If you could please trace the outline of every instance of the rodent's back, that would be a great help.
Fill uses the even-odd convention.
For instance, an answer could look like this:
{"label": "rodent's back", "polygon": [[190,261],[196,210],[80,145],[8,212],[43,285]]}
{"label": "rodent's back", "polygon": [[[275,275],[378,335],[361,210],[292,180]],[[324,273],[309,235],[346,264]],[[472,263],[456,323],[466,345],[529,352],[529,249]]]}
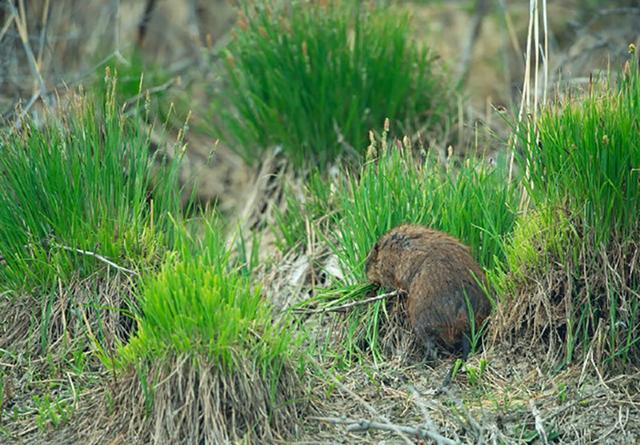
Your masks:
{"label": "rodent's back", "polygon": [[419,338],[434,337],[449,348],[456,347],[470,327],[467,302],[472,306],[477,327],[489,315],[490,305],[479,283],[485,282],[484,273],[472,256],[468,248],[454,238],[442,232],[418,225],[401,225],[383,235],[367,257],[366,265],[367,275],[370,280],[385,287],[402,290],[408,293],[407,307],[410,323]]}

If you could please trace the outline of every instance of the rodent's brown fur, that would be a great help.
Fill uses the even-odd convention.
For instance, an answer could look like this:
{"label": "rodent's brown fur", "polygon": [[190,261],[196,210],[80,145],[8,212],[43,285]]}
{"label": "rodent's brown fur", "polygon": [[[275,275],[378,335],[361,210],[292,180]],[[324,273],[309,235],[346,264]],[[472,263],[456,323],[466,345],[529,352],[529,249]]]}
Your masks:
{"label": "rodent's brown fur", "polygon": [[468,343],[464,346],[465,335],[469,335],[470,325],[465,295],[473,308],[476,330],[479,328],[490,312],[490,304],[479,283],[484,283],[485,277],[484,272],[472,256],[469,248],[454,238],[442,232],[418,225],[405,224],[391,230],[381,237],[370,252],[366,260],[366,274],[371,281],[384,287],[403,291],[407,293],[407,310],[410,323],[420,343],[426,346],[431,345],[434,340],[449,350],[459,350],[462,346],[464,359],[468,350]]}

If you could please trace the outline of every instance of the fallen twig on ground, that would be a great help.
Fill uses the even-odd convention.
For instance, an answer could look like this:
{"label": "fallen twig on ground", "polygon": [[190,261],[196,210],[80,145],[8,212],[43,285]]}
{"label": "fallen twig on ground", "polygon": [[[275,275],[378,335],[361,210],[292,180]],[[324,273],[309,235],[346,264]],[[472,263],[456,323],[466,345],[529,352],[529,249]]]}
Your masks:
{"label": "fallen twig on ground", "polygon": [[301,313],[306,314],[315,313],[336,312],[340,312],[355,306],[363,305],[368,304],[385,299],[398,296],[402,293],[398,291],[393,291],[391,292],[372,297],[362,300],[353,301],[340,306],[332,307],[327,307],[315,309],[302,309],[294,310],[294,313]]}
{"label": "fallen twig on ground", "polygon": [[535,424],[535,428],[543,444],[547,445],[548,443],[547,435],[542,418],[538,409],[535,404],[535,400],[531,399],[529,401],[529,407],[534,418]]}
{"label": "fallen twig on ground", "polygon": [[[370,415],[378,418],[382,421],[380,425],[386,425],[388,431],[392,431],[399,435],[407,445],[412,445],[413,443],[409,438],[405,432],[397,428],[397,425],[390,423],[388,419],[379,412],[370,404],[360,396],[343,384],[333,373],[329,372],[326,376],[330,377],[331,379],[338,388],[349,395],[354,400],[361,404],[370,414]],[[320,369],[320,364],[315,361],[315,365]]]}
{"label": "fallen twig on ground", "polygon": [[454,445],[458,443],[435,432],[429,430],[424,427],[414,427],[387,423],[383,423],[367,420],[358,420],[345,418],[329,417],[312,417],[312,419],[330,423],[337,425],[342,424],[347,425],[346,429],[350,432],[361,432],[371,430],[377,430],[395,432],[401,432],[422,439],[430,439],[434,441],[439,445]]}
{"label": "fallen twig on ground", "polygon": [[55,244],[56,247],[72,252],[92,257],[120,271],[127,273],[138,277],[139,273],[133,270],[120,266],[112,261],[101,255],[94,252],[84,250],[76,248],[66,246],[58,244]]}

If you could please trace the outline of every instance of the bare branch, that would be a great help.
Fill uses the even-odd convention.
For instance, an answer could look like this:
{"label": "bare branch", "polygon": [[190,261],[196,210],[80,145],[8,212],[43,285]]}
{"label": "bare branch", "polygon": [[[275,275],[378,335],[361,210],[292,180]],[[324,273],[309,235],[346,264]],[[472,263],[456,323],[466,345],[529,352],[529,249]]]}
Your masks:
{"label": "bare branch", "polygon": [[12,13],[7,19],[4,25],[3,26],[0,30],[0,41],[1,41],[7,32],[13,22],[14,19],[15,21],[15,17]]}
{"label": "bare branch", "polygon": [[369,403],[360,396],[346,386],[334,375],[331,372],[329,375],[333,381],[341,390],[345,392],[369,411],[370,414],[380,419],[383,425],[386,425],[390,428],[389,431],[393,431],[401,437],[407,445],[412,445],[412,441],[408,437],[406,433],[390,422]]}
{"label": "bare branch", "polygon": [[76,248],[65,246],[57,243],[53,245],[59,248],[72,252],[92,257],[118,270],[135,276],[139,276],[139,273],[133,270],[120,266],[112,261],[101,255],[94,252],[84,250]]}
{"label": "bare branch", "polygon": [[548,444],[547,434],[545,430],[543,421],[539,411],[537,408],[533,399],[529,399],[529,407],[535,420],[535,428],[540,437],[541,440],[544,445]]}
{"label": "bare branch", "polygon": [[428,439],[432,440],[439,445],[455,445],[459,443],[430,430],[423,427],[413,427],[388,423],[383,423],[367,420],[358,420],[345,418],[329,417],[312,417],[312,419],[337,425],[343,424],[348,426],[345,428],[350,432],[361,432],[371,430],[376,430],[394,432],[401,432],[408,435],[414,436],[421,439]]}
{"label": "bare branch", "polygon": [[[47,89],[44,81],[41,75],[38,64],[29,42],[28,33],[26,25],[26,17],[21,17],[14,5],[12,1],[7,1],[10,13],[13,18],[26,54],[32,74],[37,82],[39,87],[38,95],[43,98],[45,97]],[[21,10],[24,10],[24,6],[21,2]]]}
{"label": "bare branch", "polygon": [[472,17],[468,35],[461,53],[461,58],[459,64],[456,84],[460,86],[465,82],[468,76],[474,47],[482,26],[483,20],[487,12],[488,8],[487,0],[476,0],[474,17]]}
{"label": "bare branch", "polygon": [[295,313],[311,314],[316,313],[336,312],[340,312],[353,307],[369,304],[374,302],[401,295],[401,292],[397,291],[393,291],[391,292],[372,297],[362,300],[353,301],[340,306],[306,310],[304,309],[294,310]]}

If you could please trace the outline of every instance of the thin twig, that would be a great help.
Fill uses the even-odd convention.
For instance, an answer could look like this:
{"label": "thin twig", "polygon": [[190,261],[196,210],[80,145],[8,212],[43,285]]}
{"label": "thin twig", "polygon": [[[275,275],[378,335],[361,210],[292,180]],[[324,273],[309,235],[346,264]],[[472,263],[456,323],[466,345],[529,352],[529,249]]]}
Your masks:
{"label": "thin twig", "polygon": [[107,264],[108,265],[118,270],[135,276],[139,276],[139,273],[133,270],[120,266],[112,261],[101,255],[94,252],[84,250],[76,248],[65,246],[57,243],[53,246],[72,252],[92,257]]}
{"label": "thin twig", "polygon": [[307,309],[309,310],[302,309],[294,310],[295,313],[314,314],[312,313],[340,312],[355,306],[364,305],[392,297],[397,297],[402,293],[398,291],[393,291],[391,292],[372,297],[362,300],[353,301],[340,306],[332,307],[328,307],[316,309]]}
{"label": "thin twig", "polygon": [[114,18],[114,49],[113,53],[115,58],[121,63],[127,66],[131,66],[129,62],[122,54],[120,50],[120,26],[121,28],[119,16],[120,0],[111,0],[111,6],[113,10]]}
{"label": "thin twig", "polygon": [[537,408],[533,399],[529,399],[529,407],[534,418],[535,422],[535,428],[542,441],[543,444],[546,445],[548,444],[547,434],[545,430],[543,421],[539,411]]}
{"label": "thin twig", "polygon": [[[389,427],[388,431],[393,431],[401,437],[406,444],[413,445],[413,443],[409,438],[405,432],[398,428],[398,426],[391,423],[379,412],[369,403],[360,396],[343,384],[332,372],[329,372],[324,375],[331,379],[338,388],[346,393],[354,400],[361,404],[370,414],[372,416],[376,417],[383,422],[380,422]],[[321,370],[321,365],[312,358],[310,360],[314,363],[317,368]]]}
{"label": "thin twig", "polygon": [[45,0],[41,22],[41,29],[39,43],[39,48],[37,58],[38,67],[42,68],[42,61],[47,38],[49,24],[50,6],[50,0]]}
{"label": "thin twig", "polygon": [[461,52],[462,55],[459,64],[457,76],[456,85],[460,86],[464,84],[468,76],[470,68],[473,51],[482,26],[483,20],[488,10],[487,0],[476,0],[475,7],[475,12],[469,27],[469,32],[463,48]]}
{"label": "thin twig", "polygon": [[329,417],[310,417],[312,419],[337,425],[343,424],[348,426],[345,428],[350,432],[359,432],[371,430],[377,430],[395,432],[401,431],[406,434],[414,436],[421,439],[431,439],[439,445],[455,445],[459,443],[423,427],[414,427],[384,423],[367,420],[358,420],[345,418]]}
{"label": "thin twig", "polygon": [[[26,17],[21,17],[14,5],[12,1],[7,1],[10,13],[13,16],[15,25],[18,31],[25,53],[27,57],[32,74],[39,87],[38,96],[44,98],[47,91],[45,82],[41,75],[36,59],[29,42],[28,33],[26,26]],[[24,6],[21,2],[21,11],[24,11]]]}
{"label": "thin twig", "polygon": [[142,47],[143,45],[147,30],[148,25],[150,21],[156,4],[156,0],[147,0],[146,3],[143,15],[139,22],[138,27],[138,46]]}
{"label": "thin twig", "polygon": [[15,20],[15,17],[12,13],[7,19],[5,23],[1,29],[0,30],[0,41],[3,39],[14,20]]}

